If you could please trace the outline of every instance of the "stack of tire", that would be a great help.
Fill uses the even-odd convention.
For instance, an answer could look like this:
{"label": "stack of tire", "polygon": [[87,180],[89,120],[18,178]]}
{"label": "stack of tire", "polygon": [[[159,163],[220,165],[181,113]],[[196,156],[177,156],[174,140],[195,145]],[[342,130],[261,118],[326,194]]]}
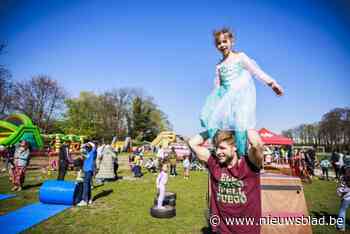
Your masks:
{"label": "stack of tire", "polygon": [[155,217],[156,218],[171,218],[175,216],[176,216],[176,207],[175,209],[176,203],[176,193],[170,192],[166,192],[165,195],[162,206],[163,205],[165,208],[166,209],[161,209],[157,208],[158,198],[158,194],[157,196],[154,200],[154,205],[150,210],[151,216]]}

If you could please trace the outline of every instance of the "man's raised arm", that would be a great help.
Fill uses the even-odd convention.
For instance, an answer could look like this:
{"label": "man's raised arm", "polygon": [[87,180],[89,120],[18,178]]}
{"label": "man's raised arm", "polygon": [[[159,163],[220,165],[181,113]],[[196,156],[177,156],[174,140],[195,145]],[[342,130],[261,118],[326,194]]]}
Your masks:
{"label": "man's raised arm", "polygon": [[256,130],[248,130],[248,140],[251,146],[248,155],[249,159],[256,167],[261,168],[263,161],[263,145],[264,145],[259,135]]}
{"label": "man's raised arm", "polygon": [[208,138],[208,136],[207,132],[203,132],[193,137],[189,140],[189,145],[191,148],[193,150],[200,161],[207,162],[210,156],[210,151],[205,147],[201,145],[205,142],[204,141]]}

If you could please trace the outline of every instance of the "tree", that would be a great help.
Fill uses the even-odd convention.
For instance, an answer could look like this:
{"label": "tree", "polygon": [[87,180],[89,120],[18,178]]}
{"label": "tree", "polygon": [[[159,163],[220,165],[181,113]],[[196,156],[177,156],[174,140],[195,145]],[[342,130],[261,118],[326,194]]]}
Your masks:
{"label": "tree", "polygon": [[74,134],[88,136],[94,138],[98,136],[98,120],[97,115],[99,104],[99,100],[97,96],[92,92],[81,92],[78,98],[66,99],[65,103],[67,107],[67,110],[65,114],[65,125],[64,130],[66,134]]}
{"label": "tree", "polygon": [[320,130],[323,140],[327,147],[332,149],[339,148],[348,148],[350,141],[350,128],[349,124],[350,120],[350,108],[336,108],[323,115],[322,119],[320,123]]}
{"label": "tree", "polygon": [[32,80],[21,82],[16,82],[13,92],[13,109],[17,111],[21,112],[27,115],[42,129],[43,133],[46,133],[50,131],[50,127],[52,127],[53,121],[61,116],[64,106],[64,102],[66,95],[65,91],[62,87],[58,85],[57,81],[52,79],[49,76],[43,75],[32,77]]}
{"label": "tree", "polygon": [[161,131],[168,130],[171,128],[170,124],[165,114],[160,110],[158,108],[151,97],[144,98],[137,95],[133,101],[133,132],[132,136],[134,137],[141,136],[142,140],[150,141],[154,139]]}
{"label": "tree", "polygon": [[114,89],[110,91],[104,92],[102,99],[109,103],[108,107],[104,112],[109,114],[104,115],[107,123],[106,126],[108,126],[111,131],[110,136],[117,136],[121,140],[128,136],[132,130],[131,115],[131,111],[133,99],[137,93],[136,89],[122,88],[120,89]]}
{"label": "tree", "polygon": [[286,130],[282,131],[282,135],[288,138],[294,139],[293,132],[293,130],[291,129]]}
{"label": "tree", "polygon": [[115,89],[106,92],[98,96],[92,92],[81,92],[79,97],[66,100],[67,109],[64,121],[65,121],[64,128],[65,133],[69,133],[88,136],[97,139],[111,140],[116,135],[119,140],[123,140],[127,136],[137,138],[141,141],[146,140],[153,140],[159,132],[168,129],[170,124],[164,113],[160,111],[154,103],[152,97],[144,97],[142,91],[131,89],[121,88],[123,89]]}
{"label": "tree", "polygon": [[[0,64],[0,113],[9,113],[12,109],[13,91],[13,89],[14,83],[13,83],[10,71],[6,69],[4,65]],[[5,44],[0,44],[0,55],[4,53]]]}
{"label": "tree", "polygon": [[11,78],[11,75],[8,70],[4,69],[5,68],[0,67],[0,113],[6,113],[10,112],[12,108],[13,94],[13,86],[14,86],[13,82]]}
{"label": "tree", "polygon": [[345,149],[349,150],[350,140],[350,108],[336,108],[328,112],[323,115],[321,121],[313,124],[302,124],[294,128],[283,131],[283,134],[290,137],[291,135],[295,142],[299,144],[318,145],[324,145],[326,148],[326,150],[339,149]]}
{"label": "tree", "polygon": [[149,117],[150,113],[150,109],[145,106],[143,101],[141,97],[138,96],[134,98],[132,106],[132,118],[133,126],[131,134],[132,137],[135,138],[141,135],[141,136],[148,130],[147,128],[150,121]]}

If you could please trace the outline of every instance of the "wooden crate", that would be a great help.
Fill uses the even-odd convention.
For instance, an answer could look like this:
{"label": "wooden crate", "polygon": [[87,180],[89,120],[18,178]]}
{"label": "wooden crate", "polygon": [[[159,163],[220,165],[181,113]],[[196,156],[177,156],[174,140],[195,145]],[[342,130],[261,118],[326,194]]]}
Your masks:
{"label": "wooden crate", "polygon": [[[261,189],[262,211],[262,217],[277,217],[281,218],[292,217],[302,217],[300,216],[308,217],[308,211],[304,195],[303,187],[300,178],[280,174],[262,173],[261,176]],[[290,224],[280,225],[264,224],[261,228],[261,233],[266,234],[305,234],[312,233],[311,225],[294,225]],[[276,218],[270,218],[271,220]]]}

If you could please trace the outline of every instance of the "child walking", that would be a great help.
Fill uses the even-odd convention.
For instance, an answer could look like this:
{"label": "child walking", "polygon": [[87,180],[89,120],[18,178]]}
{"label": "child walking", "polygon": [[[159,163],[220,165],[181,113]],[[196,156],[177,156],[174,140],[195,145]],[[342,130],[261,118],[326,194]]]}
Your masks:
{"label": "child walking", "polygon": [[325,179],[329,180],[328,171],[331,165],[331,164],[327,158],[325,158],[320,162],[320,166],[322,170],[322,175],[323,179]]}
{"label": "child walking", "polygon": [[218,129],[235,131],[236,135],[236,143],[239,155],[244,155],[246,150],[247,135],[246,130],[255,129],[255,123],[256,95],[255,86],[251,76],[254,76],[270,87],[279,96],[283,95],[283,91],[280,85],[273,79],[261,70],[259,66],[243,52],[237,52],[233,50],[235,39],[231,31],[226,28],[214,32],[215,46],[222,55],[222,60],[216,66],[216,73],[215,88],[212,93],[208,96],[201,114],[201,125],[209,132],[209,137],[213,137]]}
{"label": "child walking", "polygon": [[165,186],[167,182],[168,178],[167,169],[168,171],[168,165],[165,163],[164,162],[161,166],[161,170],[157,178],[156,183],[157,190],[159,195],[158,197],[157,208],[163,209],[166,207],[162,206],[165,195]]}
{"label": "child walking", "polygon": [[189,177],[190,163],[189,156],[186,155],[184,160],[183,161],[184,175],[184,179],[189,179]]}

